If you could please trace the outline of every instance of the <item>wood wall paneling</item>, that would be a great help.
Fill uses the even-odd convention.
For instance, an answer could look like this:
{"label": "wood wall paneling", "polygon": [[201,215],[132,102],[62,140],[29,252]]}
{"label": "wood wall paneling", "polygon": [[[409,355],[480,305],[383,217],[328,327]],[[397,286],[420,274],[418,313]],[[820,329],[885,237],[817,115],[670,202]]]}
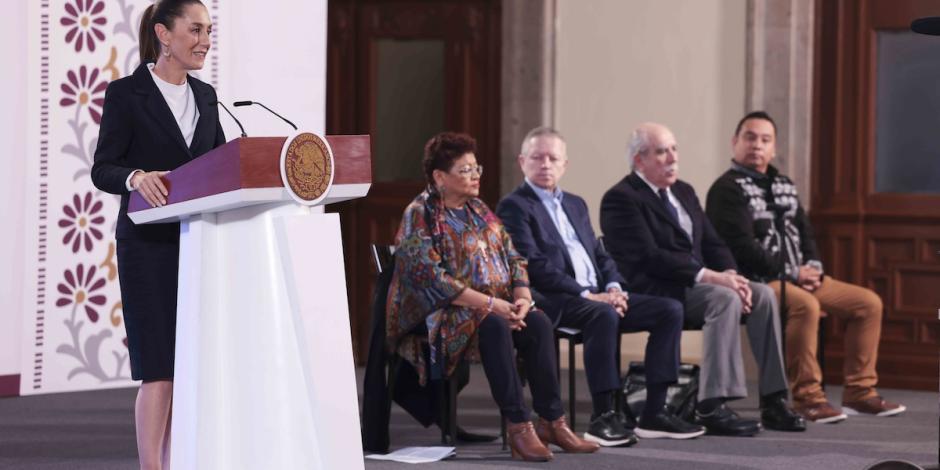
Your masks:
{"label": "wood wall paneling", "polygon": [[[912,19],[924,16],[940,16],[940,2],[924,0],[822,0],[816,2],[816,38],[813,117],[812,194],[810,212],[827,273],[840,279],[869,287],[882,297],[884,309],[878,368],[881,386],[937,390],[937,344],[940,339],[937,312],[940,307],[940,196],[940,186],[937,194],[878,193],[874,191],[876,99],[877,33],[883,30],[906,30]],[[827,344],[826,380],[836,384],[842,381],[844,322],[832,318],[825,340]]]}
{"label": "wood wall paneling", "polygon": [[920,254],[922,262],[927,263],[935,263],[940,264],[940,238],[929,238],[921,241],[921,247]]}
{"label": "wood wall paneling", "polygon": [[890,287],[890,281],[887,273],[878,272],[872,274],[868,283],[867,287],[872,290],[881,297],[883,304],[891,304],[893,301],[893,296]]}
{"label": "wood wall paneling", "polygon": [[[377,59],[379,40],[430,40],[444,42],[444,96],[443,113],[444,129],[469,133],[478,140],[477,160],[488,169],[499,169],[500,63],[500,0],[328,0],[327,75],[327,134],[372,134],[374,139],[381,123],[377,122],[376,101],[379,81]],[[363,199],[331,205],[326,210],[341,213],[354,352],[358,363],[363,364],[366,358],[371,322],[374,276],[368,249],[370,243],[392,245],[404,208],[425,186],[423,179],[396,179],[376,173],[373,165],[373,184],[368,196]],[[495,204],[499,194],[499,172],[488,171],[481,180],[481,196],[488,204]],[[384,157],[373,150],[373,163]],[[400,119],[408,119],[408,109],[402,109]]]}
{"label": "wood wall paneling", "polygon": [[939,343],[940,345],[940,324],[935,321],[924,321],[920,323],[920,329],[919,342],[924,343],[922,344],[933,346],[935,349]]}
{"label": "wood wall paneling", "polygon": [[883,269],[888,262],[898,261],[899,262],[909,262],[914,261],[916,250],[915,240],[910,238],[873,238],[868,239],[868,267],[872,269]]}
{"label": "wood wall paneling", "polygon": [[894,311],[910,315],[919,315],[931,318],[936,318],[938,305],[940,307],[940,267],[928,266],[917,264],[900,264],[893,268],[895,301],[892,306]]}

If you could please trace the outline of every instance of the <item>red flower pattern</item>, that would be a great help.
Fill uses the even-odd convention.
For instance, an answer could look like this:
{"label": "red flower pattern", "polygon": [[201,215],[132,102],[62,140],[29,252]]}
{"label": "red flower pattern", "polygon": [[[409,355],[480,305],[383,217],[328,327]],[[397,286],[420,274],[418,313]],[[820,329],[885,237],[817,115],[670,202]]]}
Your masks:
{"label": "red flower pattern", "polygon": [[60,101],[60,105],[64,107],[74,105],[83,106],[87,105],[90,114],[95,124],[100,124],[101,116],[101,109],[104,103],[103,93],[108,85],[108,81],[104,80],[98,82],[99,74],[99,68],[93,68],[89,74],[87,67],[82,65],[76,74],[74,70],[68,71],[67,75],[68,81],[61,84],[61,89],[66,95]]}
{"label": "red flower pattern", "polygon": [[67,245],[71,243],[73,253],[77,253],[83,245],[85,250],[91,252],[93,245],[93,241],[103,239],[103,233],[98,227],[105,222],[104,216],[99,214],[103,206],[101,200],[93,200],[92,193],[88,191],[82,200],[78,194],[73,195],[72,205],[67,204],[63,206],[64,217],[58,221],[58,226],[67,230],[63,238],[63,244]]}
{"label": "red flower pattern", "polygon": [[84,307],[86,314],[91,322],[97,322],[100,317],[95,307],[102,307],[106,301],[106,296],[101,293],[94,293],[104,287],[106,283],[105,277],[95,279],[96,269],[95,265],[90,265],[87,270],[82,264],[78,264],[74,271],[66,269],[64,273],[64,283],[60,282],[57,287],[58,291],[62,296],[56,302],[56,307],[62,307],[73,304],[77,307]]}
{"label": "red flower pattern", "polygon": [[66,34],[65,39],[68,44],[75,40],[75,51],[80,52],[86,44],[89,51],[94,52],[96,45],[96,41],[104,41],[105,35],[101,29],[107,22],[107,18],[101,14],[105,6],[104,1],[84,0],[75,0],[74,3],[70,2],[65,4],[66,15],[60,19],[61,26],[71,27]]}

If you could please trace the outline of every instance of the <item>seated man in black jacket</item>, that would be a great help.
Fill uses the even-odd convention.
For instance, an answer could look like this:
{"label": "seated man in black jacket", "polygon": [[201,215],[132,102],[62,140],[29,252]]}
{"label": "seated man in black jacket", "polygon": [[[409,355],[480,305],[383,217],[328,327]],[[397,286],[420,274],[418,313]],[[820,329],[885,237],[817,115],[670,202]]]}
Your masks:
{"label": "seated man in black jacket", "polygon": [[830,404],[821,386],[822,373],[816,359],[818,323],[822,309],[843,319],[847,324],[844,334],[845,346],[843,408],[846,413],[888,416],[904,412],[905,406],[881,399],[875,388],[877,381],[876,363],[883,307],[880,297],[871,290],[824,276],[809,221],[799,202],[795,184],[770,164],[775,156],[776,125],[766,112],[751,112],[739,121],[732,141],[734,157],[731,168],[712,185],[707,197],[707,213],[718,232],[729,245],[744,275],[766,282],[779,294],[781,289],[780,273],[787,279],[786,298],[788,317],[786,329],[786,365],[796,411],[807,419],[825,423],[837,422],[846,418],[846,414]]}
{"label": "seated man in black jacket", "polygon": [[693,438],[705,433],[702,427],[684,422],[664,409],[667,387],[676,381],[679,362],[679,344],[682,328],[682,305],[673,299],[636,294],[627,297],[623,280],[614,263],[598,243],[592,228],[588,209],[583,199],[560,189],[558,183],[567,169],[566,143],[555,129],[541,127],[531,130],[524,139],[518,160],[526,181],[500,202],[496,210],[519,252],[527,258],[531,287],[542,296],[536,298],[544,312],[560,326],[581,329],[584,339],[584,365],[594,405],[594,412],[585,438],[606,446],[630,444],[635,441],[614,411],[612,396],[621,383],[615,357],[621,332],[650,331],[646,352],[647,401],[636,429],[636,435],[642,438]]}
{"label": "seated man in black jacket", "polygon": [[631,134],[628,152],[634,171],[609,190],[603,197],[601,207],[601,224],[610,253],[633,290],[640,292],[671,297],[684,302],[686,325],[702,327],[704,343],[698,406],[695,414],[696,422],[705,426],[710,433],[743,436],[756,434],[760,429],[759,423],[740,418],[725,405],[726,401],[743,397],[747,394],[740,343],[741,317],[746,315],[746,329],[760,372],[759,381],[761,421],[770,430],[805,431],[805,421],[790,410],[786,403],[787,387],[780,347],[780,325],[776,303],[772,291],[766,285],[752,282],[737,273],[734,259],[707,219],[692,187],[678,179],[678,151],[675,137],[669,129],[659,124],[645,123]]}

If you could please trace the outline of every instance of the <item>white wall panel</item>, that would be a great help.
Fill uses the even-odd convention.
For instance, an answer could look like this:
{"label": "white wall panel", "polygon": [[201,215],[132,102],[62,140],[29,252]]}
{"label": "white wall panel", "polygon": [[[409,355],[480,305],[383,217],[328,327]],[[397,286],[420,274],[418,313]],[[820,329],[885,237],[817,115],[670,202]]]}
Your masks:
{"label": "white wall panel", "polygon": [[[0,273],[0,294],[6,307],[0,311],[0,376],[21,373],[21,393],[39,393],[131,385],[117,277],[114,269],[113,234],[118,198],[95,190],[88,176],[96,141],[102,89],[96,87],[130,73],[137,64],[137,30],[141,13],[150,0],[32,0],[11,2],[0,29],[0,53],[12,72],[0,75],[0,101],[6,109],[0,116],[0,135],[7,150],[0,157],[8,177],[0,189],[0,205],[7,227],[0,232],[0,257],[5,267]],[[261,101],[307,129],[323,133],[325,114],[325,84],[326,0],[274,2],[203,0],[217,25],[213,54],[198,77],[215,85],[226,104],[242,98]],[[287,135],[291,129],[262,109],[236,109],[251,135]],[[222,121],[229,139],[239,136],[233,123],[223,114]],[[73,242],[79,232],[83,236],[77,245]],[[99,239],[88,227],[103,233]]]}
{"label": "white wall panel", "polygon": [[6,4],[6,13],[0,17],[0,60],[6,64],[13,64],[6,73],[0,74],[0,106],[4,107],[0,115],[0,140],[3,144],[4,151],[0,153],[0,164],[6,176],[0,187],[0,207],[4,228],[0,233],[0,297],[4,305],[0,310],[0,376],[19,374],[20,342],[20,329],[22,309],[23,247],[23,238],[25,182],[23,177],[27,160],[24,136],[26,132],[26,97],[27,77],[23,66],[26,62],[27,51],[24,46],[27,41],[27,2],[17,1]]}

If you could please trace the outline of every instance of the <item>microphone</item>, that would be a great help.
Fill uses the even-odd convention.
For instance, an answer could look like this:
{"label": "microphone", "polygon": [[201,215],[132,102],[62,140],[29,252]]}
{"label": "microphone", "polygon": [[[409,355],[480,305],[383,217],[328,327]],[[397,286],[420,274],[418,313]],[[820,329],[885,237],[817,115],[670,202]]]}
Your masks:
{"label": "microphone", "polygon": [[218,101],[213,101],[208,104],[211,105],[220,105],[225,111],[234,121],[237,124],[241,131],[241,137],[247,137],[246,133],[244,128],[238,119],[230,111],[222,102]]}
{"label": "microphone", "polygon": [[293,123],[284,117],[275,112],[261,103],[256,101],[238,101],[233,103],[234,107],[249,106],[254,104],[260,106],[269,112],[273,114],[291,126],[295,130],[299,129]]}

